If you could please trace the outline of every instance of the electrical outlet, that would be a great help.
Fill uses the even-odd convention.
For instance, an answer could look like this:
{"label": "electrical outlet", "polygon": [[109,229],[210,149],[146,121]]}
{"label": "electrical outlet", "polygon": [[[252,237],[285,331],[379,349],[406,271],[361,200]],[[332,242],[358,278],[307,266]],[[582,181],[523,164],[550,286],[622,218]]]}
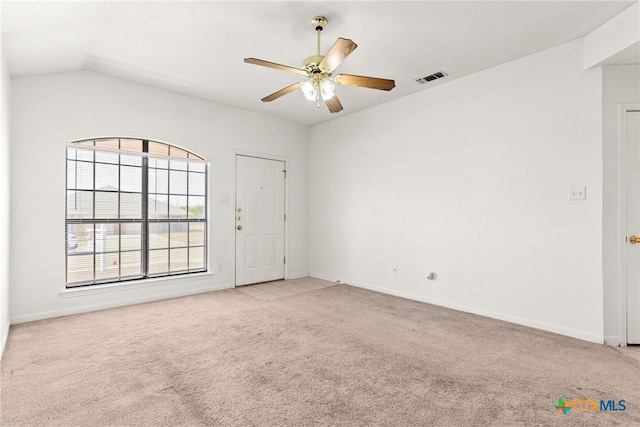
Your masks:
{"label": "electrical outlet", "polygon": [[224,264],[222,261],[218,263],[218,271],[223,271],[224,269]]}
{"label": "electrical outlet", "polygon": [[396,265],[395,264],[392,268],[392,273],[393,275],[397,275],[398,273],[398,266]]}
{"label": "electrical outlet", "polygon": [[586,200],[586,187],[569,187],[569,200]]}

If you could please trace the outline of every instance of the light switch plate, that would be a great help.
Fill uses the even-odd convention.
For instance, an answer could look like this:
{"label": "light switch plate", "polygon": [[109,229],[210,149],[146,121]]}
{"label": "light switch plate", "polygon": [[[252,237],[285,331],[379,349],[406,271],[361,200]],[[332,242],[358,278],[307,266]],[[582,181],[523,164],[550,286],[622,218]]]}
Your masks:
{"label": "light switch plate", "polygon": [[586,200],[586,187],[569,187],[569,200]]}

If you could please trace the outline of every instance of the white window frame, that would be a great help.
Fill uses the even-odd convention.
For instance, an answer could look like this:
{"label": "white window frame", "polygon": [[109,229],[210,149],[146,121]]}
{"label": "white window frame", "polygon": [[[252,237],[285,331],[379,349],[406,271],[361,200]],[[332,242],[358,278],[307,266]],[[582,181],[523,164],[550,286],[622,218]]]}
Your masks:
{"label": "white window frame", "polygon": [[[124,137],[102,137],[71,141],[67,144],[66,201],[65,221],[66,289],[78,288],[204,273],[208,272],[209,224],[209,163],[206,158],[177,145],[152,139]],[[117,170],[117,188],[111,187],[96,188],[98,182],[97,169]],[[135,175],[139,167],[140,190],[124,191],[124,168]],[[92,173],[93,177],[84,176],[83,184],[78,185],[78,171],[81,165]],[[166,176],[166,189],[157,190],[158,171]],[[171,186],[172,176],[181,177],[181,185]],[[109,199],[111,204],[96,206],[96,199]],[[164,199],[159,211],[152,210],[158,199]],[[82,243],[74,231],[85,232]],[[190,179],[199,185],[189,185]],[[172,233],[180,238],[172,240]],[[187,188],[178,191],[173,187]],[[83,200],[84,208],[78,206]],[[177,208],[178,202],[185,205]],[[124,239],[129,232],[133,235]]]}

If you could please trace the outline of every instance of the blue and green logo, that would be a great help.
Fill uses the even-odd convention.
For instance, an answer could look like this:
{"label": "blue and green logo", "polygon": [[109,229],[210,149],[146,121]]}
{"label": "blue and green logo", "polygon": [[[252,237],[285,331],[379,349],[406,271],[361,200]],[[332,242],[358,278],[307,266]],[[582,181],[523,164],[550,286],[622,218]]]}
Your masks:
{"label": "blue and green logo", "polygon": [[621,412],[626,410],[626,400],[606,400],[578,399],[571,401],[567,401],[560,397],[554,406],[558,411],[562,411],[565,416],[571,411],[580,412],[599,412],[612,411]]}

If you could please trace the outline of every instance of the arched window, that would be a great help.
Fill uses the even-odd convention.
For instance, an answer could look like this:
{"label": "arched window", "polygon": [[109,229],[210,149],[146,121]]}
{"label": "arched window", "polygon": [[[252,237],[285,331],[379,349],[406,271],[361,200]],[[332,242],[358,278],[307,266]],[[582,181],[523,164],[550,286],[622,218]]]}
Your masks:
{"label": "arched window", "polygon": [[67,144],[66,190],[66,288],[207,271],[208,201],[208,163],[206,159],[183,148],[163,142],[144,139],[109,137],[74,141]]}

